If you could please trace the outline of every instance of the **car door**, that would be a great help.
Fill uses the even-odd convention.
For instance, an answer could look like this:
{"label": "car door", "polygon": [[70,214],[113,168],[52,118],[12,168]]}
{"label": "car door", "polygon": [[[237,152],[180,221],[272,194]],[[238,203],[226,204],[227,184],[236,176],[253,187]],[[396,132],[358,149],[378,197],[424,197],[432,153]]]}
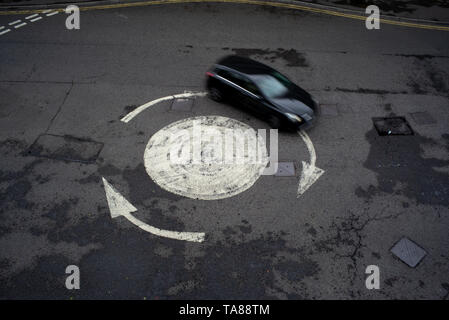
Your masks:
{"label": "car door", "polygon": [[260,115],[266,115],[268,111],[266,106],[264,102],[264,98],[255,84],[248,77],[243,79],[242,87],[244,90],[243,94],[244,96],[242,99],[246,107],[252,111]]}
{"label": "car door", "polygon": [[249,110],[253,112],[260,113],[261,109],[260,101],[262,96],[259,94],[257,86],[249,79],[243,75],[238,73],[231,70],[226,70],[222,69],[217,73],[220,77],[224,78],[227,85],[226,91],[225,93],[234,104],[238,106]]}

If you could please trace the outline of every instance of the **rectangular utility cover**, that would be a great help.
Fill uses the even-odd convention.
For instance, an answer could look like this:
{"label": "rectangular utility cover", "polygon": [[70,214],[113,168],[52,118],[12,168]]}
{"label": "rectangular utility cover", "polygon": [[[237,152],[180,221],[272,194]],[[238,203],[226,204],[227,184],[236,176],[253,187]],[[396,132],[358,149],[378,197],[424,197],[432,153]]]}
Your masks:
{"label": "rectangular utility cover", "polygon": [[180,98],[178,99],[174,99],[171,106],[171,110],[174,111],[179,111],[188,112],[192,110],[193,104],[193,99]]}
{"label": "rectangular utility cover", "polygon": [[384,118],[372,118],[375,127],[379,135],[383,136],[390,135],[413,135],[413,130],[404,117],[386,117]]}
{"label": "rectangular utility cover", "polygon": [[39,136],[37,140],[33,144],[28,151],[29,155],[69,161],[92,163],[96,160],[103,146],[103,143],[82,139],[71,136],[61,136],[48,134],[44,134]]}
{"label": "rectangular utility cover", "polygon": [[278,162],[278,167],[277,171],[275,175],[278,176],[295,176],[295,167],[293,162]]}
{"label": "rectangular utility cover", "polygon": [[338,116],[339,114],[336,104],[321,104],[320,107],[320,112],[322,116]]}
{"label": "rectangular utility cover", "polygon": [[412,241],[404,237],[395,244],[391,251],[392,253],[409,266],[414,268],[424,257],[427,254],[425,250],[420,247]]}

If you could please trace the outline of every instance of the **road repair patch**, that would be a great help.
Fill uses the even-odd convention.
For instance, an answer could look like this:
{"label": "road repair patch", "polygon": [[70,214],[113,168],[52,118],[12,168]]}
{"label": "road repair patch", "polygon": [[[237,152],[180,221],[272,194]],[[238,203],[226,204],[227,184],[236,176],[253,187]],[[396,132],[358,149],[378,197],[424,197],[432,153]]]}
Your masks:
{"label": "road repair patch", "polygon": [[60,160],[79,162],[90,163],[95,162],[104,144],[102,143],[83,139],[67,135],[63,136],[48,134],[44,134],[39,136],[29,149],[28,151],[28,155],[39,157],[43,157]]}

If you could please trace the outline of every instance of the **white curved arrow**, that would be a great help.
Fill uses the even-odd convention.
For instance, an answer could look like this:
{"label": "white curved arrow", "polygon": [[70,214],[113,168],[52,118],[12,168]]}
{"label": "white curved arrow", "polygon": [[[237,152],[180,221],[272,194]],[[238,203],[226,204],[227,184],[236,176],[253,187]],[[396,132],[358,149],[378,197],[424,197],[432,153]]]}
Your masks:
{"label": "white curved arrow", "polygon": [[143,230],[158,236],[179,240],[182,240],[196,242],[203,242],[205,237],[205,233],[185,232],[179,232],[160,229],[149,225],[134,217],[131,213],[138,210],[114,188],[108,182],[103,176],[102,178],[108,204],[110,211],[111,217],[114,218],[122,216],[129,220],[129,221]]}
{"label": "white curved arrow", "polygon": [[309,136],[305,132],[299,131],[297,132],[301,137],[305,143],[309,152],[310,156],[310,163],[302,161],[303,168],[300,179],[297,193],[297,197],[301,196],[304,192],[312,186],[325,171],[315,166],[316,162],[316,155],[314,147],[312,142]]}

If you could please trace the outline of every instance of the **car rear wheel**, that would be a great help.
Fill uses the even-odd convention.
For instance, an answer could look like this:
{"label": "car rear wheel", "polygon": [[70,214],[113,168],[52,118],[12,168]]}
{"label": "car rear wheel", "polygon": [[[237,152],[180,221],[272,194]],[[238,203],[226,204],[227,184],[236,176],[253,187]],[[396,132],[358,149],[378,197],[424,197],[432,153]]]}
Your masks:
{"label": "car rear wheel", "polygon": [[215,101],[220,102],[223,100],[223,96],[221,92],[218,88],[212,87],[208,89],[209,96],[210,98]]}

